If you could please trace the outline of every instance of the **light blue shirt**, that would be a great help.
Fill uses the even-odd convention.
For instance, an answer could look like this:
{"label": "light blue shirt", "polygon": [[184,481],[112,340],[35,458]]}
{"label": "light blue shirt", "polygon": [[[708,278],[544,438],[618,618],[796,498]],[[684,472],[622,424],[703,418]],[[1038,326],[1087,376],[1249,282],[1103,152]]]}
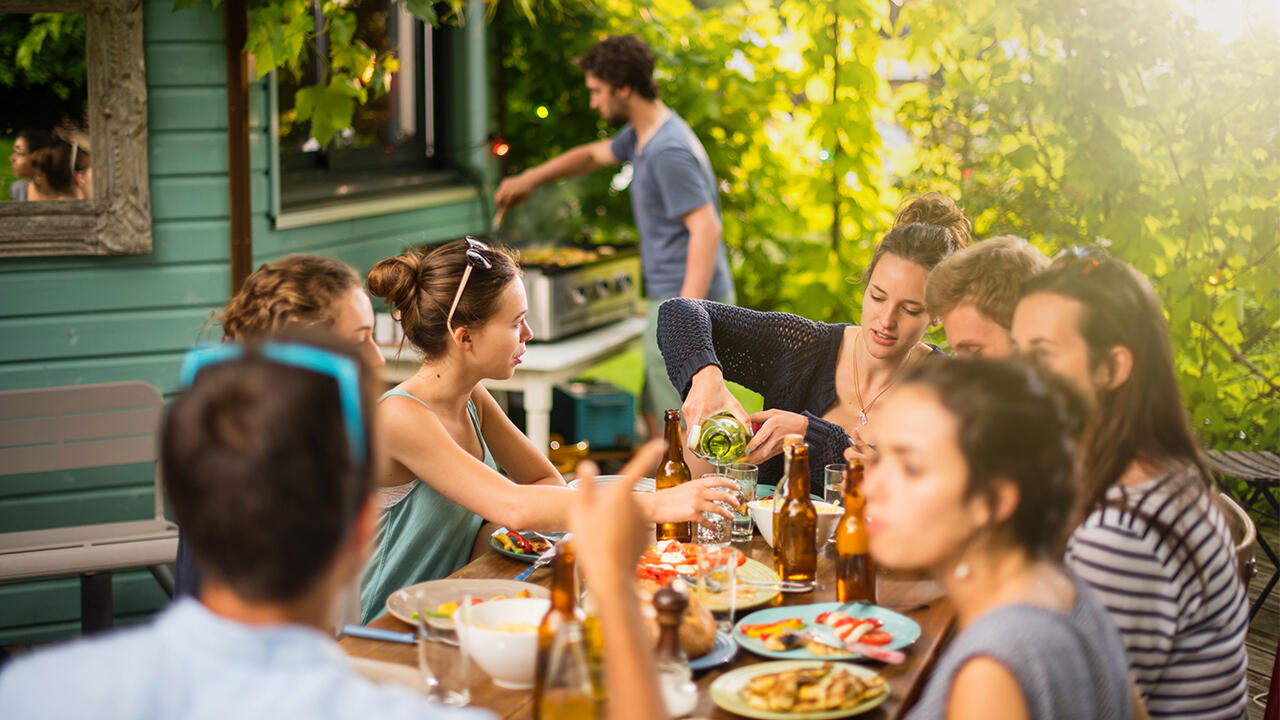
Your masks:
{"label": "light blue shirt", "polygon": [[217,719],[345,718],[473,720],[492,718],[487,712],[432,705],[405,688],[374,684],[355,673],[333,640],[316,629],[297,625],[249,626],[220,617],[191,598],[176,601],[150,623],[46,650],[13,661],[0,674],[0,714],[8,720],[43,719]]}

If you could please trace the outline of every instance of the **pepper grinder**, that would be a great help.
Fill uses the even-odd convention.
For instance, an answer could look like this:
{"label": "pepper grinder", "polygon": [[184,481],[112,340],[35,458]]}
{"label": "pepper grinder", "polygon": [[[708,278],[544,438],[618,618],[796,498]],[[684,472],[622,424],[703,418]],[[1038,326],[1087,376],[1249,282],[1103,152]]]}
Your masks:
{"label": "pepper grinder", "polygon": [[679,640],[679,629],[689,601],[685,595],[667,586],[654,593],[653,601],[659,628],[659,636],[656,648],[656,660],[661,692],[669,714],[674,718],[684,717],[694,710],[697,700],[697,687],[692,681],[692,672]]}

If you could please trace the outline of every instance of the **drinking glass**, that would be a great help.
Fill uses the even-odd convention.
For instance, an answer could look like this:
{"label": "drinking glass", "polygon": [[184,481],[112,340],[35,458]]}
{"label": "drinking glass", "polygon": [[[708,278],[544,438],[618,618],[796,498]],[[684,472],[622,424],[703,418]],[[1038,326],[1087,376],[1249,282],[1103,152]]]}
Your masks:
{"label": "drinking glass", "polygon": [[699,545],[696,551],[697,573],[697,592],[704,605],[727,606],[727,622],[723,617],[717,620],[718,629],[731,632],[734,622],[734,615],[736,608],[736,575],[738,552],[729,546]]}
{"label": "drinking glass", "polygon": [[756,497],[756,488],[758,476],[758,466],[747,463],[735,463],[724,468],[725,475],[735,482],[738,487],[735,495],[739,503],[732,523],[731,538],[732,542],[749,542],[753,535],[753,524],[748,506]]}
{"label": "drinking glass", "polygon": [[[710,527],[701,523],[695,523],[695,542],[699,544],[716,545],[726,545],[730,543],[732,538],[732,520],[715,513],[703,513],[705,520],[710,523]],[[725,473],[721,469],[716,472],[705,474],[701,477],[725,477]],[[734,509],[729,504],[721,502],[716,503],[733,513]]]}
{"label": "drinking glass", "polygon": [[[430,627],[427,622],[428,613],[436,608],[424,606],[418,610],[418,664],[426,689],[427,699],[432,702],[453,706],[464,706],[470,703],[470,659],[466,651],[464,638],[466,634]],[[455,614],[455,625],[466,622],[470,615],[471,598],[468,594],[463,600]]]}
{"label": "drinking glass", "polygon": [[846,464],[829,464],[825,466],[824,473],[824,500],[828,503],[842,505],[843,501],[843,479],[846,468]]}

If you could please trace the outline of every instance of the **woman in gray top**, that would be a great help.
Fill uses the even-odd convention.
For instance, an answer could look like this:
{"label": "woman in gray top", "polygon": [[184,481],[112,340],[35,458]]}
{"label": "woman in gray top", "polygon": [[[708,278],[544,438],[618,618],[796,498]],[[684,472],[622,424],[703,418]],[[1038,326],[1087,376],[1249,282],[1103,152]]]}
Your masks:
{"label": "woman in gray top", "polygon": [[947,363],[927,363],[910,370],[881,407],[878,454],[869,461],[865,488],[872,557],[890,569],[928,569],[943,587],[958,616],[959,634],[941,657],[910,718],[1109,718],[1128,720],[1136,709],[1120,635],[1092,591],[1065,570],[1059,558],[1075,500],[1070,436],[1075,420],[1064,395],[1028,367],[988,360],[968,359]]}

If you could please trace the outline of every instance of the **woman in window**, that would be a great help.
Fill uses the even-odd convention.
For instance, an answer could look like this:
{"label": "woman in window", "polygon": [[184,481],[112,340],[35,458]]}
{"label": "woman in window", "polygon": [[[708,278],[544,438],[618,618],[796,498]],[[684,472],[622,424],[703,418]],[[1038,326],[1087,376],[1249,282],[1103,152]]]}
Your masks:
{"label": "woman in window", "polygon": [[929,571],[944,589],[957,614],[958,633],[942,655],[909,718],[978,719],[1130,718],[1135,705],[1120,637],[1094,591],[1063,568],[1059,549],[1071,523],[1075,489],[1070,436],[1076,421],[1062,395],[1029,368],[1006,361],[960,359],[953,362],[927,364],[910,370],[882,405],[877,432],[879,449],[869,460],[865,483],[870,550],[876,563],[892,569]]}
{"label": "woman in window", "polygon": [[1077,248],[1063,254],[1044,272],[1027,281],[1015,312],[1012,333],[1018,352],[1073,383],[1092,407],[1081,445],[1084,521],[1073,532],[1067,550],[1067,565],[1099,593],[1124,638],[1131,670],[1152,717],[1205,718],[1244,718],[1246,710],[1246,668],[1247,596],[1237,575],[1234,547],[1224,516],[1217,508],[1211,471],[1181,403],[1165,318],[1149,281],[1132,268],[1095,248]]}
{"label": "woman in window", "polygon": [[49,145],[32,153],[30,158],[31,182],[27,188],[27,199],[33,201],[80,200],[92,198],[92,178],[91,159],[86,137],[81,133],[74,131],[65,131]]}
{"label": "woman in window", "polygon": [[15,201],[28,201],[29,197],[29,190],[35,175],[35,170],[32,164],[32,154],[52,144],[52,139],[48,132],[41,130],[29,129],[20,132],[14,141],[13,150],[9,158],[13,175],[19,179],[11,183],[9,191],[11,199]]}
{"label": "woman in window", "polygon": [[[532,335],[526,322],[527,302],[519,268],[512,255],[469,238],[443,245],[427,253],[415,250],[376,263],[367,276],[371,294],[386,300],[397,316],[408,340],[425,358],[418,372],[384,395],[378,407],[380,465],[378,484],[384,509],[377,546],[362,579],[362,607],[366,622],[381,612],[388,594],[406,585],[450,574],[466,563],[482,518],[516,529],[565,530],[572,492],[545,456],[512,423],[480,381],[511,378]],[[657,493],[638,495],[647,518],[658,523],[700,520],[704,511],[731,516],[716,500],[736,504],[723,488],[734,487],[726,478],[707,478]]]}
{"label": "woman in window", "polygon": [[[876,411],[883,395],[897,382],[903,369],[920,363],[940,350],[921,341],[931,322],[925,308],[925,285],[929,272],[937,263],[966,244],[970,236],[969,222],[953,201],[932,192],[910,203],[898,215],[899,224],[880,240],[867,270],[860,325],[820,323],[787,313],[767,313],[701,300],[677,298],[662,304],[657,337],[673,383],[685,398],[682,412],[691,425],[714,413],[728,409],[745,422],[763,423],[749,446],[748,462],[761,463],[760,482],[776,482],[782,472],[781,445],[784,434],[802,433],[811,447],[811,486],[820,487],[824,465],[842,462],[842,453],[851,444],[861,455],[865,441],[874,443]],[[765,410],[749,417],[727,388],[725,381],[737,382],[763,395]]]}

